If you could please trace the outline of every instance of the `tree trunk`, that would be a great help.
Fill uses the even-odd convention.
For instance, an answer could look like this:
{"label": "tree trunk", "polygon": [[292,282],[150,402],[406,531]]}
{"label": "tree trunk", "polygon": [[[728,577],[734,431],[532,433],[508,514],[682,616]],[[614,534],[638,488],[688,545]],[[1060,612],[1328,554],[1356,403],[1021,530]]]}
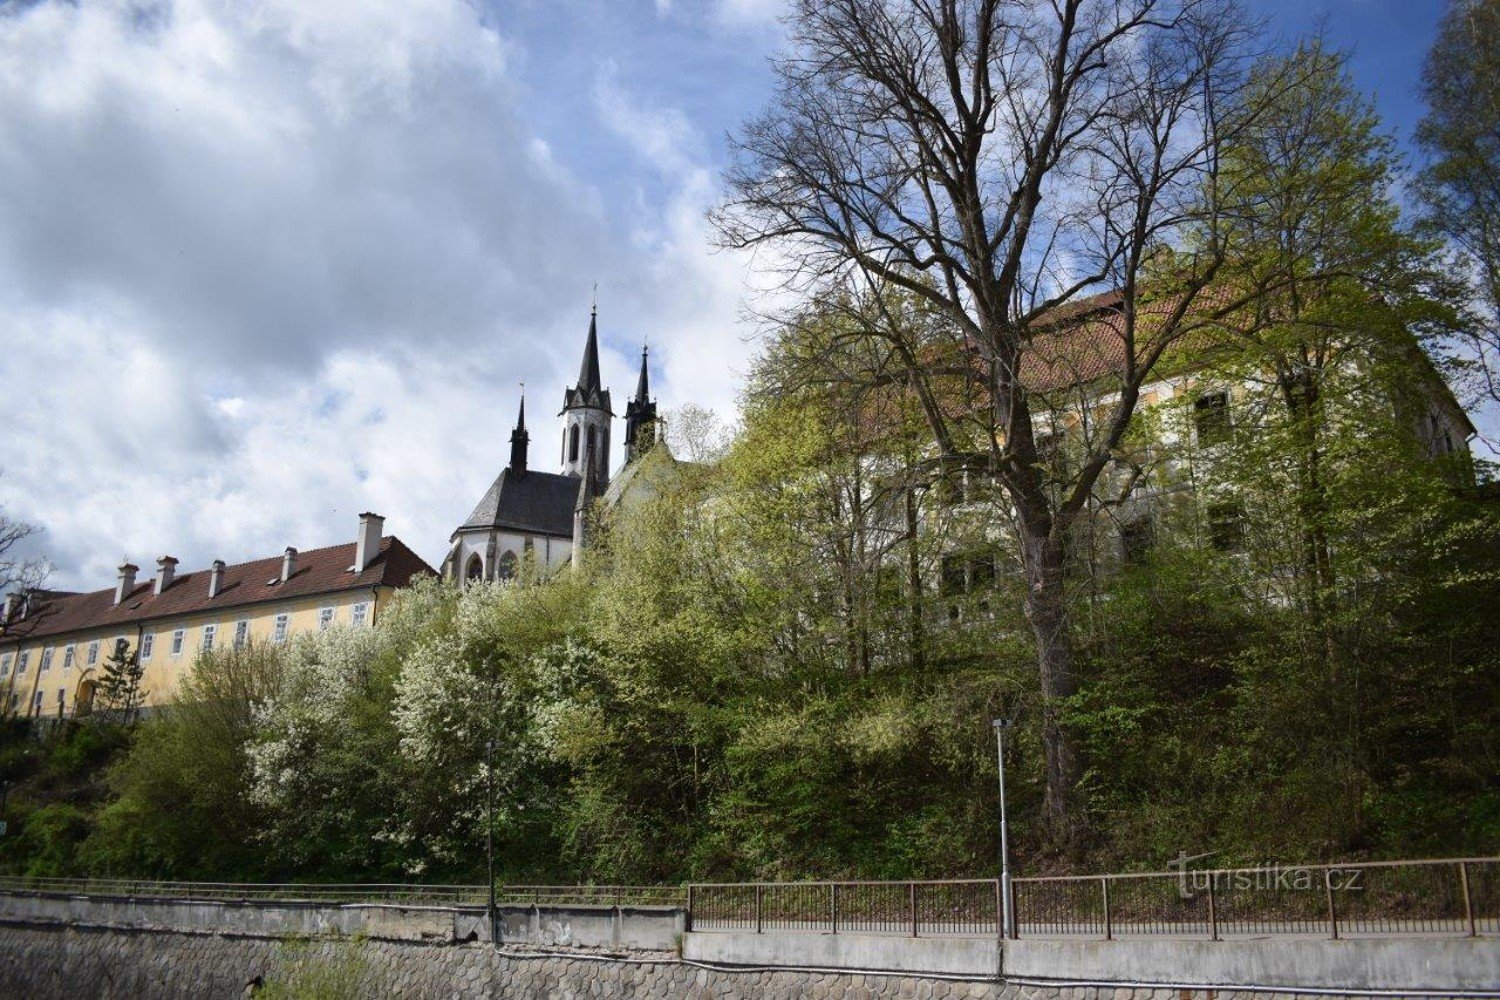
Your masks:
{"label": "tree trunk", "polygon": [[922,583],[918,533],[919,527],[917,502],[914,489],[908,488],[904,492],[907,541],[907,568],[909,666],[914,673],[922,671],[925,665],[925,624],[923,618]]}
{"label": "tree trunk", "polygon": [[1044,812],[1057,840],[1064,845],[1074,845],[1081,830],[1073,799],[1078,777],[1078,765],[1074,748],[1060,721],[1060,701],[1076,693],[1071,637],[1065,601],[1063,545],[1059,539],[1037,532],[1024,515],[1020,518],[1028,590],[1024,609],[1036,641],[1042,701],[1042,734],[1046,771]]}

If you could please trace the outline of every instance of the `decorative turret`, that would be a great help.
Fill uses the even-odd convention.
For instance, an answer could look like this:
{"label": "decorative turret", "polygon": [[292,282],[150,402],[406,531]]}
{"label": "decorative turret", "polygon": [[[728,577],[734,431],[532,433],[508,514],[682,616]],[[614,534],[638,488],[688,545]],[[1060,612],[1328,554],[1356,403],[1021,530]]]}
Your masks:
{"label": "decorative turret", "polygon": [[601,386],[597,331],[597,308],[591,311],[591,319],[577,385],[565,391],[564,406],[561,414],[564,418],[562,458],[562,470],[566,475],[582,476],[586,463],[593,462],[593,475],[600,490],[608,481],[608,462],[610,447],[610,428],[613,415],[609,391]]}
{"label": "decorative turret", "polygon": [[651,399],[649,394],[648,349],[643,346],[641,365],[634,398],[627,403],[626,422],[625,463],[629,464],[646,453],[655,442],[657,413],[655,401]]}
{"label": "decorative turret", "polygon": [[518,421],[510,437],[511,449],[509,468],[512,474],[518,476],[524,475],[527,470],[527,454],[529,442],[529,435],[525,426],[524,389],[520,401]]}

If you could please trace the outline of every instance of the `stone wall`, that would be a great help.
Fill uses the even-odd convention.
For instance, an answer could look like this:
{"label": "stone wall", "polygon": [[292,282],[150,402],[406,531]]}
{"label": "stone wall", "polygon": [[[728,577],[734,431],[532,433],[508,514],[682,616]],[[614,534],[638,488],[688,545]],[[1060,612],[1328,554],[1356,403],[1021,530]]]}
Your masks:
{"label": "stone wall", "polygon": [[[239,998],[256,993],[252,984],[278,985],[292,983],[323,996],[427,998],[500,998],[566,1000],[577,998],[682,998],[692,1000],[860,1000],[891,997],[948,1000],[1195,1000],[1192,991],[1060,988],[888,975],[710,970],[683,963],[668,955],[603,959],[510,953],[481,943],[446,944],[371,940],[288,940],[177,931],[63,927],[10,923],[0,926],[0,996],[60,1000],[84,996],[104,998]],[[1296,994],[1197,993],[1204,1000],[1291,1000]]]}

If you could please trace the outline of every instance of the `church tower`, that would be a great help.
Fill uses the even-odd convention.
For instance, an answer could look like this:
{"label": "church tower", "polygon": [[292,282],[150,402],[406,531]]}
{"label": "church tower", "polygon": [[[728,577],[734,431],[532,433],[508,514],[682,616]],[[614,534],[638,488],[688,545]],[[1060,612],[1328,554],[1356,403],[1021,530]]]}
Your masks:
{"label": "church tower", "polygon": [[509,468],[512,474],[519,477],[525,475],[527,471],[527,456],[529,441],[529,435],[525,426],[525,405],[524,393],[521,397],[517,424],[510,437],[511,449]]}
{"label": "church tower", "polygon": [[648,350],[643,347],[640,371],[634,398],[627,403],[625,418],[626,422],[625,464],[629,464],[646,453],[656,440],[657,428],[656,402],[649,397]]}
{"label": "church tower", "polygon": [[610,429],[613,416],[609,392],[601,386],[597,338],[597,309],[591,311],[591,319],[577,385],[565,391],[564,406],[560,415],[564,418],[562,456],[562,470],[565,475],[583,478],[586,469],[592,462],[591,476],[595,489],[602,490],[608,483],[608,466],[610,450]]}

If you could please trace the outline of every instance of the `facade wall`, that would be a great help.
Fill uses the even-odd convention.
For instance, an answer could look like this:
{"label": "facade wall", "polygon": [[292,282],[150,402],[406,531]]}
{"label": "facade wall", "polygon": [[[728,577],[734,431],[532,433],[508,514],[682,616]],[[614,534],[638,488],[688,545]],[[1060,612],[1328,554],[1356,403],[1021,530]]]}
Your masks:
{"label": "facade wall", "polygon": [[[325,608],[333,613],[327,627],[354,625],[355,605],[364,604],[365,625],[370,625],[392,594],[391,588],[376,587],[232,607],[25,640],[0,648],[0,712],[26,717],[55,718],[59,716],[59,691],[62,695],[61,712],[65,717],[74,714],[87,683],[98,679],[118,640],[125,640],[128,650],[141,651],[142,684],[147,707],[167,702],[196,660],[209,626],[213,626],[215,648],[233,645],[238,622],[245,621],[248,641],[268,645],[277,642],[279,616],[286,616],[285,639],[322,628]],[[181,650],[173,653],[174,633],[182,631]],[[98,642],[96,661],[89,663],[90,646]],[[48,650],[52,652],[47,670],[40,669]],[[151,636],[149,656],[144,652],[145,636]],[[72,665],[66,665],[68,647],[73,649]],[[19,670],[20,656],[26,655],[26,670]],[[36,701],[38,692],[43,696],[39,707]]]}
{"label": "facade wall", "polygon": [[[497,580],[498,564],[506,552],[514,553],[518,565],[525,559],[528,539],[538,568],[546,572],[552,572],[569,562],[573,543],[568,539],[498,530],[493,532],[485,531],[466,531],[459,534],[455,551],[457,571],[456,577],[461,580],[467,579],[467,569],[472,558],[477,556],[483,569],[483,580]],[[490,541],[494,539],[494,557],[490,557]]]}

